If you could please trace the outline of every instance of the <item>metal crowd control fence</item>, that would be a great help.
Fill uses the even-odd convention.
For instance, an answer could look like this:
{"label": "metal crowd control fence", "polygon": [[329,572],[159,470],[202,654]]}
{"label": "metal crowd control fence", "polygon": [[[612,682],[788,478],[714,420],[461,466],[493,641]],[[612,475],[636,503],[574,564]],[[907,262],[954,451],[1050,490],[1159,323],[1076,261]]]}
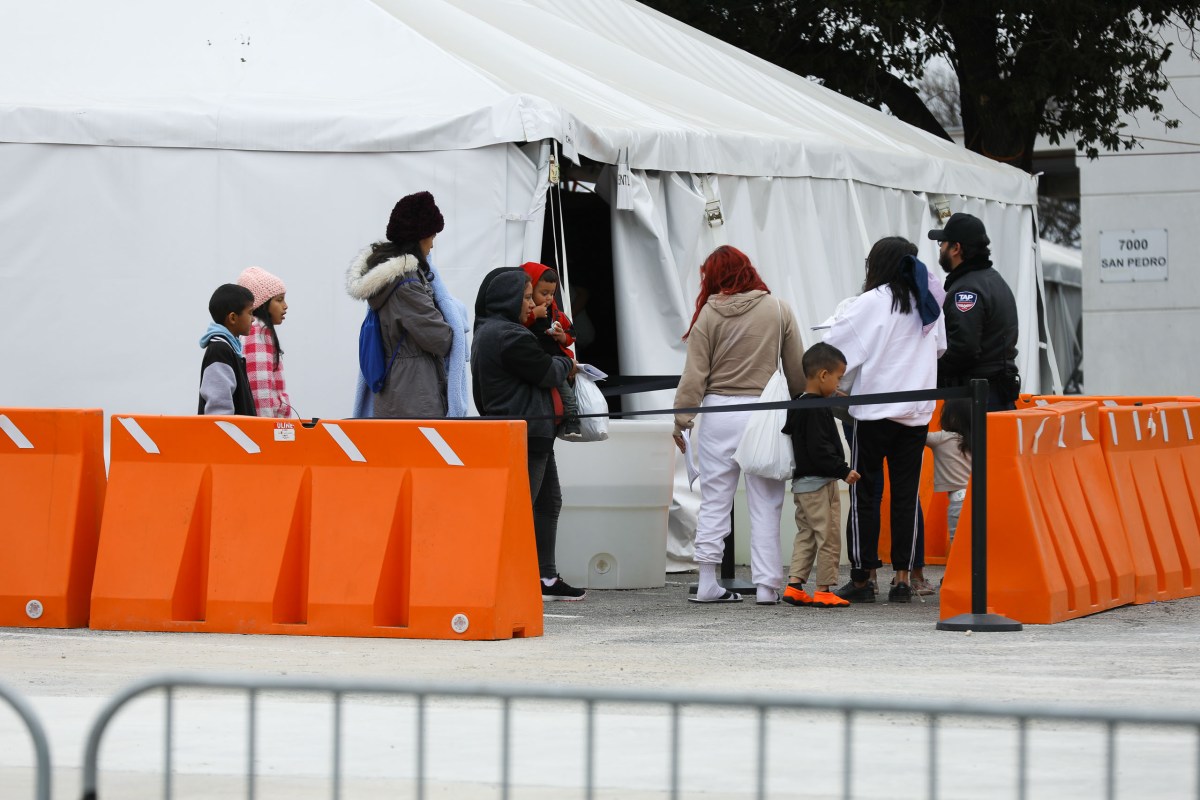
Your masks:
{"label": "metal crowd control fence", "polygon": [[35,756],[35,774],[34,797],[38,800],[51,800],[51,766],[49,744],[43,728],[36,714],[26,701],[0,684],[0,699],[7,703],[23,721],[29,733]]}
{"label": "metal crowd control fence", "polygon": [[[1200,797],[1200,713],[1122,712],[978,703],[890,701],[769,695],[404,682],[388,682],[167,674],[135,683],[104,705],[87,737],[83,769],[83,800],[99,799],[99,756],[101,741],[113,718],[130,700],[161,691],[165,700],[162,797],[173,798],[175,716],[181,690],[219,690],[243,693],[248,701],[244,760],[245,798],[257,796],[260,697],[266,693],[320,693],[331,700],[329,797],[341,799],[347,779],[344,761],[353,755],[343,741],[348,696],[406,698],[415,704],[410,797],[424,798],[439,779],[431,774],[428,734],[434,714],[431,699],[498,703],[491,732],[473,721],[466,738],[456,739],[460,768],[481,767],[473,744],[494,741],[498,748],[481,796],[508,798],[531,788],[513,780],[514,702],[563,703],[574,709],[572,725],[538,726],[540,759],[552,758],[540,748],[575,731],[581,735],[578,779],[553,787],[551,796],[604,796],[679,798],[684,790],[684,722],[694,722],[694,712],[723,708],[740,715],[745,734],[720,721],[728,736],[706,740],[718,752],[745,744],[737,775],[738,789],[720,796],[812,796],[818,770],[841,772],[819,797],[871,797],[1029,797],[1036,787],[1040,796],[1103,798],[1158,796]],[[598,754],[607,746],[598,732],[599,706],[631,706],[643,715],[659,710],[661,747],[637,740],[637,754],[665,764],[657,779],[642,778],[636,785],[602,786],[598,779]],[[861,726],[874,715],[887,715],[884,743],[898,747],[897,715],[913,729],[912,741],[924,750],[924,758],[900,755],[907,772],[888,770],[888,748],[866,748]],[[772,742],[795,762],[823,742],[828,750],[803,767],[804,782],[788,782],[786,792],[777,791],[781,780],[768,772],[768,748]],[[1135,728],[1134,754],[1125,759],[1147,776],[1118,776],[1120,733]],[[953,724],[964,719],[978,719],[993,745],[978,745],[980,731]],[[1070,759],[1084,759],[1082,777],[1064,773],[1063,753]],[[889,781],[883,791],[862,786],[871,769]],[[976,742],[968,760],[950,752],[959,741]],[[621,739],[638,737],[629,720],[610,733]],[[1087,762],[1078,744],[1092,735],[1095,762]],[[209,749],[228,745],[234,731],[205,740]],[[827,717],[830,736],[814,731],[813,715]],[[995,740],[1009,738],[1007,773]],[[800,726],[813,736],[803,739],[780,728]],[[1163,730],[1176,731],[1183,742],[1164,743]],[[686,791],[722,791],[709,782]],[[390,763],[404,758],[395,751],[383,751]],[[1129,794],[1119,793],[1119,782],[1136,785]],[[1165,753],[1168,765],[1146,762]],[[1051,762],[1034,776],[1034,761]],[[900,789],[921,783],[916,795]],[[450,783],[464,779],[456,769]],[[620,774],[631,775],[626,764]]]}

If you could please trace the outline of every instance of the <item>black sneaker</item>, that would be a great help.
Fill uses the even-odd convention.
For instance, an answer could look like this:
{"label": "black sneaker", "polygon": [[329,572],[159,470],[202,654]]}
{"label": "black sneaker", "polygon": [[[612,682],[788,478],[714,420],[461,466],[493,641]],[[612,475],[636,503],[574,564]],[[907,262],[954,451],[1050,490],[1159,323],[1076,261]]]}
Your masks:
{"label": "black sneaker", "polygon": [[871,603],[875,602],[875,595],[869,583],[859,586],[856,585],[852,579],[833,592],[839,597],[851,603]]}
{"label": "black sneaker", "polygon": [[889,602],[900,603],[911,603],[913,592],[911,587],[908,583],[898,582],[889,591],[888,597]]}
{"label": "black sneaker", "polygon": [[586,593],[584,589],[573,587],[568,584],[560,577],[556,576],[553,583],[547,585],[539,579],[543,601],[579,601],[584,599]]}

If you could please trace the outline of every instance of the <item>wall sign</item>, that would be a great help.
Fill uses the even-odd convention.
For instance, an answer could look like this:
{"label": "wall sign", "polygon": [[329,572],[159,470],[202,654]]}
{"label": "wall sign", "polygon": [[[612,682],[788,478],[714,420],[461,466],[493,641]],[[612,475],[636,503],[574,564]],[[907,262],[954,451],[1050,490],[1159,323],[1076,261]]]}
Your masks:
{"label": "wall sign", "polygon": [[1100,282],[1143,282],[1168,280],[1168,233],[1166,229],[1142,229],[1134,230],[1100,231]]}

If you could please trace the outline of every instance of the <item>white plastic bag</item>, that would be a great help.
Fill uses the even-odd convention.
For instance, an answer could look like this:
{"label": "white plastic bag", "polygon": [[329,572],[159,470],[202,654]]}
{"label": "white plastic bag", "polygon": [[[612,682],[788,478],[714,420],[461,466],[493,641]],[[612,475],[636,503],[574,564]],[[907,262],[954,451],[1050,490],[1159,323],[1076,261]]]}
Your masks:
{"label": "white plastic bag", "polygon": [[[753,410],[733,458],[746,473],[779,480],[791,479],[795,467],[793,447],[790,437],[780,432],[786,422],[787,409]],[[781,370],[777,370],[768,382],[759,398],[760,402],[786,401],[790,399],[786,379]]]}
{"label": "white plastic bag", "polygon": [[608,424],[609,420],[608,416],[592,417],[583,417],[582,415],[608,412],[607,402],[593,380],[582,372],[577,372],[574,387],[576,397],[577,413],[581,415],[580,424],[584,443],[608,440]]}

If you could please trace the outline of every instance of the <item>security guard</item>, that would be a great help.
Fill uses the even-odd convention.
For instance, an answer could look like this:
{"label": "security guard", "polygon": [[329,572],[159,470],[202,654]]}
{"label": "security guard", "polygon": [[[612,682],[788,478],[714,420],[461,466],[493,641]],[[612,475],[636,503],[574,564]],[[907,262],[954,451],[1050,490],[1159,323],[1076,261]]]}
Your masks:
{"label": "security guard", "polygon": [[954,213],[942,229],[928,231],[928,238],[939,242],[939,264],[948,275],[944,285],[947,292],[944,307],[948,348],[938,363],[938,388],[968,385],[973,378],[986,378],[989,382],[988,411],[1013,409],[1020,390],[1020,378],[1016,364],[1018,332],[1018,317],[1014,295],[1002,276],[993,267],[990,258],[989,240],[983,223],[976,217],[963,213]]}

